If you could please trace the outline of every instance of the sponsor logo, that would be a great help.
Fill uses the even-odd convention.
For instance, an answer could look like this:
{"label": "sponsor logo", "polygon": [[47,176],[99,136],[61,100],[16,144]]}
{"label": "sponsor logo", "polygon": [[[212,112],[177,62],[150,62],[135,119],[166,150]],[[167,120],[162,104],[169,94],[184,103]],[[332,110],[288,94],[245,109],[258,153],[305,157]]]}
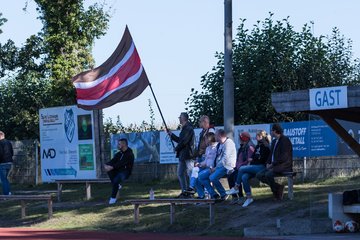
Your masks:
{"label": "sponsor logo", "polygon": [[52,159],[56,157],[56,153],[55,149],[51,148],[47,149],[44,149],[42,155],[42,159],[43,159],[47,158],[46,159],[50,158]]}
{"label": "sponsor logo", "polygon": [[65,110],[64,119],[64,124],[65,134],[69,142],[71,143],[73,139],[75,131],[75,124],[74,113],[72,109],[68,109],[70,110]]}

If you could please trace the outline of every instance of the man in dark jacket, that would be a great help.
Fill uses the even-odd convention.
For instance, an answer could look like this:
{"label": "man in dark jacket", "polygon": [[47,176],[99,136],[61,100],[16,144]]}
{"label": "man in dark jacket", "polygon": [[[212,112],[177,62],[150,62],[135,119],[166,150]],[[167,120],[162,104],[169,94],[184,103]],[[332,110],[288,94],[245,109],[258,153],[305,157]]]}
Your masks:
{"label": "man in dark jacket", "polygon": [[182,127],[181,131],[179,136],[177,136],[170,131],[167,132],[173,141],[177,142],[177,146],[175,147],[176,157],[179,158],[178,170],[177,172],[180,185],[182,191],[178,197],[188,197],[186,191],[188,187],[188,179],[194,166],[194,162],[193,158],[195,158],[195,135],[193,127],[189,121],[187,113],[183,112],[179,115],[179,120]]}
{"label": "man in dark jacket", "polygon": [[10,184],[8,180],[8,175],[11,169],[12,164],[13,160],[13,150],[11,142],[6,139],[5,140],[5,136],[4,132],[0,131],[0,177],[2,185],[3,195],[10,195]]}
{"label": "man in dark jacket", "polygon": [[292,152],[293,154],[292,144],[289,138],[283,135],[283,131],[282,127],[278,124],[274,124],[272,127],[272,135],[276,138],[272,141],[271,148],[271,153],[268,160],[267,167],[264,171],[259,172],[256,176],[260,181],[269,185],[273,193],[274,197],[278,200],[282,200],[283,194],[284,186],[279,184],[275,182],[274,178],[277,174],[285,172],[292,172],[292,167],[293,163]]}
{"label": "man in dark jacket", "polygon": [[120,183],[129,178],[130,174],[131,175],[134,162],[134,155],[132,149],[128,147],[128,143],[127,139],[123,138],[118,141],[118,147],[119,151],[115,155],[109,162],[104,165],[104,167],[107,172],[112,183],[112,192],[111,197],[108,204],[112,204],[116,203],[116,196],[118,191],[120,187]]}

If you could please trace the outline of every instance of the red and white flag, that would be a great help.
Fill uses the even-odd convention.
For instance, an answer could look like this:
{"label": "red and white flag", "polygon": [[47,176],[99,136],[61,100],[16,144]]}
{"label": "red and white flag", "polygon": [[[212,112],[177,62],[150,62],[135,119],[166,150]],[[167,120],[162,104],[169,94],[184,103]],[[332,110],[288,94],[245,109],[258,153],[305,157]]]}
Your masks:
{"label": "red and white flag", "polygon": [[140,95],[149,84],[148,79],[129,31],[127,26],[119,44],[113,54],[103,64],[96,68],[79,74],[73,77],[72,81],[76,89],[77,97],[77,103],[79,107],[87,110],[100,109],[112,106],[117,103],[130,100]]}

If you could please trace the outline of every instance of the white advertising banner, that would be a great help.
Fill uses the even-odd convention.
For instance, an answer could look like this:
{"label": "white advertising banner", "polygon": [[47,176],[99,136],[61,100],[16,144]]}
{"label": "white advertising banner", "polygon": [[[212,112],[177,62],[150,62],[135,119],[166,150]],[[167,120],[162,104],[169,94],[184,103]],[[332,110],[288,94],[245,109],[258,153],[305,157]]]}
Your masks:
{"label": "white advertising banner", "polygon": [[257,144],[256,135],[257,132],[261,130],[265,130],[270,136],[270,124],[258,124],[254,125],[238,125],[234,127],[234,138],[237,149],[238,148],[240,147],[240,143],[239,136],[242,132],[249,132],[251,139],[255,145]]}
{"label": "white advertising banner", "polygon": [[41,171],[43,182],[51,182],[55,180],[66,179],[96,179],[96,173],[95,149],[94,140],[94,123],[93,112],[81,109],[76,106],[63,106],[59,107],[39,109],[40,138]]}

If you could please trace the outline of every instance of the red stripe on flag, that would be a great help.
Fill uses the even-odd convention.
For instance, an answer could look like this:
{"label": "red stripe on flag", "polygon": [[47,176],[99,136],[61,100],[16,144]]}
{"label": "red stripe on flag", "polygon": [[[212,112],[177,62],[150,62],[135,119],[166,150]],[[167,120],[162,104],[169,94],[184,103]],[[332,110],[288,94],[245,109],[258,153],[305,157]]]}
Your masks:
{"label": "red stripe on flag", "polygon": [[77,99],[92,100],[98,99],[108,92],[119,87],[121,85],[130,77],[134,75],[140,68],[141,64],[140,58],[136,49],[135,49],[132,55],[126,63],[118,69],[118,70],[115,74],[94,87],[87,89],[76,89],[77,95]]}

